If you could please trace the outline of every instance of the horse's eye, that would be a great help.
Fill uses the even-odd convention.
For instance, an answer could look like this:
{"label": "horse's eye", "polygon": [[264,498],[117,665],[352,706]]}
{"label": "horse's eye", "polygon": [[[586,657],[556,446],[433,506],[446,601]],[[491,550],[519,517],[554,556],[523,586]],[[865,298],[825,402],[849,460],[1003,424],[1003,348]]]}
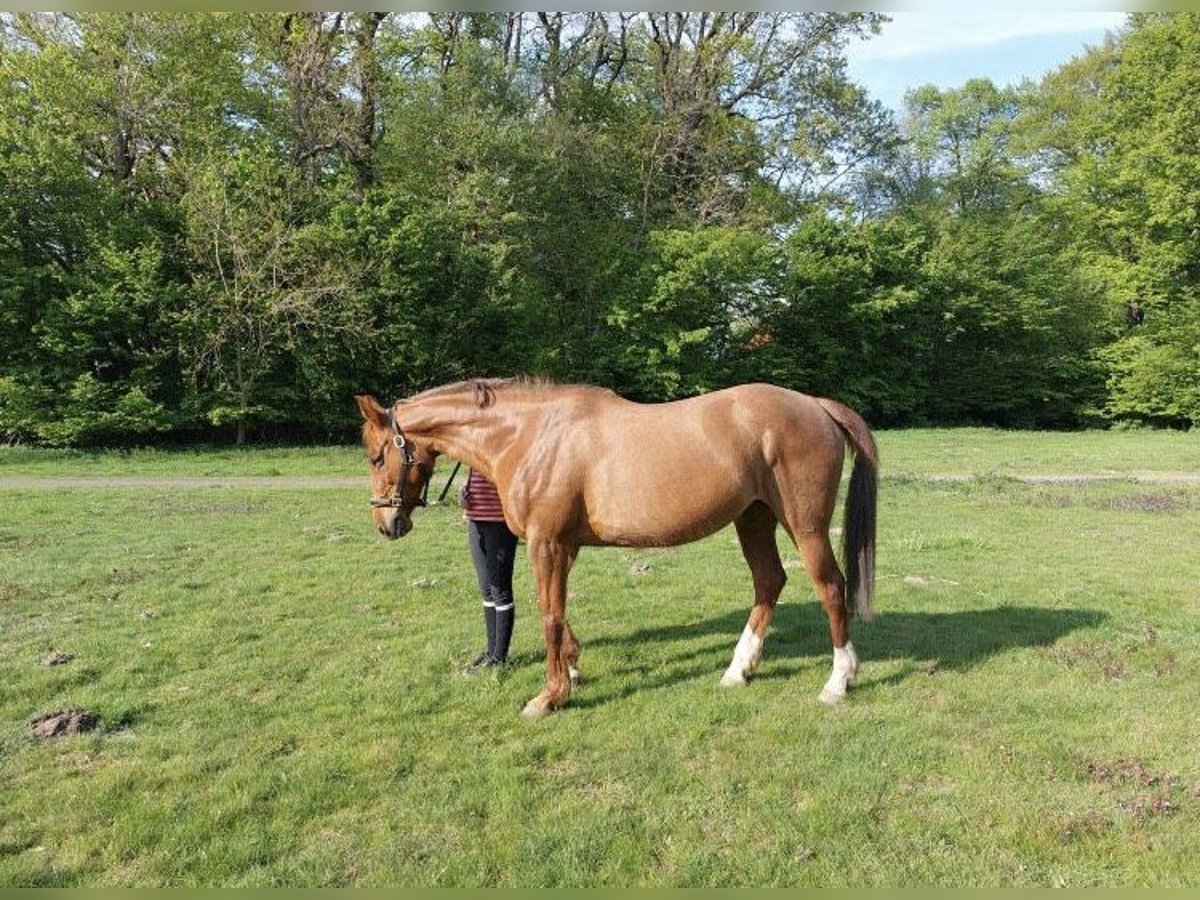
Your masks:
{"label": "horse's eye", "polygon": [[370,462],[373,467],[378,468],[382,466],[384,461],[384,455],[381,453],[371,458]]}

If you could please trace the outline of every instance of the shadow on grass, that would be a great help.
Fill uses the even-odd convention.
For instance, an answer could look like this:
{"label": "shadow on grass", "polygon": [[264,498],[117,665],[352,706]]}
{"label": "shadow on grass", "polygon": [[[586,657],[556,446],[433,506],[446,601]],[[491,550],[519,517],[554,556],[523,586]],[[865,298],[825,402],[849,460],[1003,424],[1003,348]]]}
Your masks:
{"label": "shadow on grass", "polygon": [[[885,683],[898,683],[914,675],[926,676],[936,671],[963,671],[1013,649],[1049,645],[1076,630],[1095,627],[1107,619],[1107,614],[1097,610],[1004,606],[989,609],[946,612],[881,612],[872,624],[854,623],[852,639],[864,663],[885,660],[905,661],[909,664],[886,678],[872,679],[867,672],[860,672],[859,689]],[[644,650],[617,672],[623,684],[617,690],[605,691],[599,682],[590,682],[590,689],[572,697],[571,705],[582,708],[600,705],[648,689],[660,688],[695,678],[718,679],[746,622],[747,612],[739,611],[685,624],[643,628],[621,635],[607,635],[590,642],[582,635],[584,654],[582,667],[586,672],[586,654],[589,647],[641,645]],[[757,680],[786,679],[810,669],[824,674],[832,659],[826,615],[817,603],[799,606],[780,604],[766,641],[765,656],[772,664],[755,676]],[[706,640],[697,648],[694,641],[718,636],[720,640]]]}

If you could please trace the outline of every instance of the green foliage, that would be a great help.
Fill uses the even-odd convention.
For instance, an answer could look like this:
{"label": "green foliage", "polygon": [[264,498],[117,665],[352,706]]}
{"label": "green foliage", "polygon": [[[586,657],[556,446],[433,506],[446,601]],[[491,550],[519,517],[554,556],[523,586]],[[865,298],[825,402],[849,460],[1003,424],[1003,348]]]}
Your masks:
{"label": "green foliage", "polygon": [[247,148],[225,160],[203,166],[194,175],[183,200],[192,270],[193,303],[181,314],[180,328],[187,336],[184,354],[194,379],[191,406],[215,424],[236,423],[240,443],[250,423],[288,418],[290,406],[309,400],[307,383],[295,379],[297,364],[341,341],[354,340],[364,328],[365,312],[354,287],[360,277],[347,250],[344,231],[331,225],[320,194],[314,194],[301,172],[262,148]]}
{"label": "green foliage", "polygon": [[713,227],[698,230],[654,232],[650,237],[648,256],[635,293],[611,311],[610,320],[620,333],[619,377],[629,393],[656,399],[673,399],[722,386],[732,365],[736,365],[737,341],[749,337],[763,307],[773,295],[778,263],[772,242],[755,232]]}
{"label": "green foliage", "polygon": [[[17,378],[0,378],[0,426],[6,433],[19,437],[36,438],[49,446],[119,444],[134,440],[146,440],[173,427],[173,418],[161,404],[154,401],[139,387],[103,382],[95,376],[86,373],[81,375],[62,393],[49,394]],[[52,413],[55,409],[61,410],[57,416]]]}
{"label": "green foliage", "polygon": [[161,404],[155,403],[138,386],[123,390],[123,386],[106,384],[89,374],[83,374],[71,386],[62,404],[66,411],[63,418],[40,424],[39,433],[49,444],[91,444],[128,438],[144,438],[152,433],[167,430],[172,424]]}
{"label": "green foliage", "polygon": [[1121,46],[1119,61],[1107,81],[1093,126],[1104,142],[1079,165],[1078,183],[1091,224],[1088,247],[1097,267],[1111,273],[1122,288],[1114,293],[1114,306],[1136,303],[1145,312],[1145,323],[1123,334],[1103,354],[1110,364],[1108,412],[1114,417],[1173,424],[1196,422],[1200,352],[1200,169],[1195,152],[1200,136],[1200,14],[1138,14]]}
{"label": "green foliage", "polygon": [[876,422],[978,420],[1014,425],[1045,425],[1072,422],[1102,388],[1102,374],[1088,358],[1098,338],[1092,324],[1096,301],[1055,247],[1044,226],[1035,219],[975,217],[928,221],[907,211],[858,225],[841,218],[814,215],[802,222],[786,243],[785,302],[770,309],[763,343],[750,356],[756,371],[769,380],[844,399],[865,410]]}
{"label": "green foliage", "polygon": [[15,376],[2,376],[0,380],[0,432],[14,439],[21,440],[37,437],[39,424],[43,422],[42,402],[45,398],[38,391]]}
{"label": "green foliage", "polygon": [[1193,299],[1187,302],[1178,302],[1165,321],[1120,339],[1105,349],[1104,355],[1110,367],[1110,389],[1109,410],[1115,417],[1162,424],[1193,423],[1200,420],[1200,301]]}
{"label": "green foliage", "polygon": [[1009,148],[1015,119],[1020,108],[1018,91],[1013,88],[998,88],[988,79],[971,79],[959,89],[940,90],[927,85],[910,92],[906,99],[915,153],[928,167],[947,203],[958,213],[1003,212],[1019,201],[1018,195],[1026,190],[1024,174],[1018,167]]}
{"label": "green foliage", "polygon": [[[839,398],[884,423],[973,421],[1020,426],[1135,421],[1188,426],[1196,417],[1200,183],[1196,14],[1150,14],[1035,85],[999,87],[984,79],[914,91],[899,122],[846,79],[843,47],[884,25],[878,15],[827,13],[436,13],[426,17],[319,12],[280,14],[4,14],[0,25],[0,430],[7,439],[76,442],[138,440],[163,431],[249,437],[343,434],[355,421],[350,395],[366,389],[389,398],[470,375],[530,373],[605,384],[639,399],[667,399],[757,378]],[[1146,322],[1128,325],[1125,310],[1137,304]]]}
{"label": "green foliage", "polygon": [[1098,339],[1093,323],[1098,304],[1072,270],[1070,258],[1059,248],[1042,220],[1008,218],[997,221],[964,219],[942,232],[925,265],[926,287],[940,314],[929,364],[931,380],[937,380],[929,406],[943,421],[956,413],[1009,425],[1046,425],[1066,423],[1097,395],[1100,374],[1087,360]]}

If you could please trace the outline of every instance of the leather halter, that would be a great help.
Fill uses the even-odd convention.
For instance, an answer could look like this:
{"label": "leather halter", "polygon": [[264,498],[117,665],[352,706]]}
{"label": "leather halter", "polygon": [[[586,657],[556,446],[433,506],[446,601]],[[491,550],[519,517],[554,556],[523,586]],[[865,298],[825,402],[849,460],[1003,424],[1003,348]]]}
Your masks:
{"label": "leather halter", "polygon": [[[388,408],[388,422],[393,446],[402,453],[402,463],[400,476],[393,485],[391,493],[385,497],[372,497],[370,502],[371,508],[398,508],[411,511],[413,508],[426,506],[429,484],[433,473],[431,468],[416,459],[409,444],[396,423],[394,408]],[[415,467],[423,474],[421,493],[414,500],[406,500],[403,495],[411,470]]]}

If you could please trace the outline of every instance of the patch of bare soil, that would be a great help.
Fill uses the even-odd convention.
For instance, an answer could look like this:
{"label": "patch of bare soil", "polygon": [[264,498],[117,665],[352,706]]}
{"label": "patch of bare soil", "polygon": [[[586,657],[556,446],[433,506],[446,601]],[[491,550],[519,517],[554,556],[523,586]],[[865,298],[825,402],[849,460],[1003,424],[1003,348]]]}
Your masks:
{"label": "patch of bare soil", "polygon": [[1177,809],[1176,796],[1182,793],[1180,781],[1177,777],[1168,773],[1153,771],[1140,759],[1118,759],[1110,761],[1094,761],[1087,763],[1086,768],[1091,779],[1096,783],[1112,785],[1125,790],[1133,788],[1135,793],[1118,799],[1118,807],[1139,822],[1143,822],[1152,817],[1162,817],[1172,815]]}
{"label": "patch of bare soil", "polygon": [[1093,781],[1119,784],[1130,783],[1145,787],[1151,787],[1163,784],[1170,786],[1177,784],[1175,777],[1164,773],[1157,773],[1149,769],[1142,760],[1135,759],[1119,759],[1112,761],[1092,761],[1087,764],[1087,770]]}
{"label": "patch of bare soil", "polygon": [[73,661],[75,657],[72,654],[64,652],[54,652],[43,658],[41,662],[42,666],[47,668],[65,665]]}
{"label": "patch of bare soil", "polygon": [[40,715],[31,721],[32,730],[36,736],[45,739],[82,733],[92,730],[99,725],[99,715],[85,710],[69,709]]}
{"label": "patch of bare soil", "polygon": [[1125,663],[1116,655],[1116,651],[1105,642],[1092,640],[1084,640],[1052,647],[1046,650],[1055,661],[1067,668],[1076,668],[1084,666],[1095,669],[1106,679],[1120,679],[1128,676],[1128,669]]}
{"label": "patch of bare soil", "polygon": [[1200,503],[1194,496],[1177,492],[1173,493],[1165,492],[1145,492],[1112,498],[1112,506],[1117,509],[1146,512],[1178,512],[1196,510]]}
{"label": "patch of bare soil", "polygon": [[1152,674],[1158,677],[1170,676],[1176,669],[1176,658],[1171,650],[1160,645],[1158,631],[1151,626],[1145,626],[1141,633],[1128,636],[1122,643],[1115,640],[1087,639],[1053,645],[1042,650],[1055,662],[1067,668],[1088,667],[1106,679],[1123,679],[1132,675]]}

